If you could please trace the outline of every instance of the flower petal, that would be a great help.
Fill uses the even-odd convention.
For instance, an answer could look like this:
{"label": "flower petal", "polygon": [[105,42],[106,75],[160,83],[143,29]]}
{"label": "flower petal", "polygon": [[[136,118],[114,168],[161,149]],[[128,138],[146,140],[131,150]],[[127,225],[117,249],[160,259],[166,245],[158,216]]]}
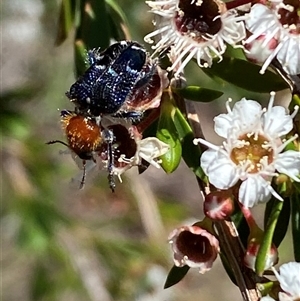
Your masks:
{"label": "flower petal", "polygon": [[261,32],[263,28],[263,33],[268,33],[272,32],[274,28],[277,24],[278,23],[274,15],[271,10],[268,9],[268,7],[262,4],[259,3],[252,6],[249,16],[250,17],[245,20],[246,26],[246,28],[252,33],[256,34],[257,32]]}
{"label": "flower petal", "polygon": [[289,38],[287,38],[277,55],[277,58],[282,65],[283,69],[289,74],[292,75],[296,75],[300,73],[300,36],[298,35],[293,34],[289,34]]}
{"label": "flower petal", "polygon": [[143,139],[138,142],[138,150],[137,155],[156,167],[160,169],[160,166],[154,159],[161,156],[166,153],[169,149],[169,145],[165,143],[154,137],[149,137],[144,139]]}
{"label": "flower petal", "polygon": [[257,102],[252,100],[247,100],[244,98],[235,104],[231,112],[227,114],[222,114],[214,118],[215,124],[215,131],[218,135],[222,137],[227,138],[230,133],[233,127],[240,132],[244,132],[246,129],[251,131],[252,128],[256,126],[260,122],[261,112],[262,114],[262,109],[261,105]]}
{"label": "flower petal", "polygon": [[274,270],[277,279],[279,280],[281,288],[287,293],[293,297],[293,300],[299,298],[300,296],[300,263],[296,262],[288,262],[290,263],[283,264],[279,269],[280,275]]}
{"label": "flower petal", "polygon": [[203,153],[200,160],[201,162],[201,166],[209,178],[210,183],[216,187],[220,189],[227,189],[231,187],[236,184],[239,178],[239,175],[237,171],[236,165],[232,162],[228,156],[228,154],[221,151],[217,151],[209,149]]}
{"label": "flower petal", "polygon": [[263,122],[263,128],[266,133],[270,135],[274,138],[280,137],[288,133],[292,130],[293,126],[293,124],[291,116],[287,114],[286,110],[284,107],[280,106],[275,106],[270,109],[264,114],[262,118]]}
{"label": "flower petal", "polygon": [[233,122],[233,118],[232,113],[227,113],[229,114],[221,114],[215,117],[214,120],[215,124],[214,129],[216,133],[220,136],[224,138],[228,138],[228,134],[232,127]]}
{"label": "flower petal", "polygon": [[[252,33],[244,43],[249,45],[263,35],[265,37],[265,41],[261,46],[261,51],[264,52],[267,46],[270,41],[276,41],[277,46],[273,45],[273,53],[266,59],[260,72],[263,73],[272,61],[274,57],[276,57],[286,72],[291,75],[296,75],[300,73],[300,37],[299,32],[297,29],[297,24],[299,21],[299,16],[293,17],[289,15],[293,10],[298,11],[297,1],[287,5],[282,1],[269,1],[270,3],[274,2],[273,8],[272,5],[259,3],[253,5],[247,19],[245,21],[247,29]],[[252,61],[255,57],[255,53],[251,53]],[[246,45],[248,52],[251,52],[251,46],[249,49]]]}
{"label": "flower petal", "polygon": [[266,202],[270,199],[272,194],[271,193],[267,186],[267,182],[260,176],[259,175],[255,175],[255,176],[248,177],[241,185],[239,189],[239,202],[240,202],[247,208],[251,207],[250,208],[259,203]]}
{"label": "flower petal", "polygon": [[[226,42],[234,47],[246,37],[245,27],[243,21],[248,17],[239,15],[236,10],[226,10],[224,2],[211,0],[212,1],[185,1],[183,6],[180,0],[165,0],[161,1],[147,1],[146,3],[151,7],[151,11],[156,15],[155,24],[157,28],[155,31],[145,36],[144,41],[152,43],[152,38],[158,36],[156,45],[151,47],[159,52],[171,47],[172,54],[170,58],[172,65],[168,70],[175,70],[175,76],[179,74],[193,57],[196,58],[197,64],[201,67],[210,67],[213,62],[213,58],[218,58],[220,62],[227,46]],[[206,27],[198,25],[203,23],[203,19],[207,20],[207,18],[212,20],[215,25]],[[199,9],[202,10],[201,14]]]}
{"label": "flower petal", "polygon": [[261,117],[262,112],[262,108],[260,104],[256,101],[243,98],[238,102],[234,105],[232,112],[236,116],[235,119],[239,118],[240,124],[240,129],[248,129],[257,125]]}
{"label": "flower petal", "polygon": [[278,155],[274,163],[274,168],[275,166],[276,170],[287,175],[295,181],[300,182],[300,178],[298,177],[300,173],[300,152],[295,151],[291,150],[288,150]]}

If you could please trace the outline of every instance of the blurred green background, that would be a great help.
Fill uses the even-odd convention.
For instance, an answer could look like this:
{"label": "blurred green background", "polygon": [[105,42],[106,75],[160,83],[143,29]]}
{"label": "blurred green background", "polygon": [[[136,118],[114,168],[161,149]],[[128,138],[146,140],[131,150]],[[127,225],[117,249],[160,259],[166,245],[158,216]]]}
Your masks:
{"label": "blurred green background", "polygon": [[[85,190],[78,190],[81,173],[69,154],[61,153],[66,150],[60,145],[44,145],[48,140],[64,139],[59,120],[59,109],[72,109],[72,105],[64,94],[74,81],[74,60],[73,47],[74,33],[59,47],[55,46],[60,2],[47,0],[9,0],[2,3],[1,31],[2,35],[1,56],[1,175],[1,292],[3,301],[15,301],[54,300],[65,301],[89,300],[93,301],[126,300],[148,301],[207,300],[241,300],[239,292],[230,282],[218,261],[211,272],[204,275],[192,270],[179,285],[163,291],[164,282],[172,263],[172,254],[167,242],[168,233],[173,229],[184,224],[190,224],[202,218],[202,202],[195,178],[183,163],[173,175],[167,175],[162,171],[151,168],[138,177],[137,170],[132,170],[123,177],[123,184],[118,183],[115,194],[109,189],[105,172],[93,171],[88,174]],[[130,30],[133,39],[143,43],[143,36],[152,30],[151,15],[146,13],[149,9],[143,1],[118,1],[130,22]],[[212,115],[216,114],[215,109],[210,109]]]}

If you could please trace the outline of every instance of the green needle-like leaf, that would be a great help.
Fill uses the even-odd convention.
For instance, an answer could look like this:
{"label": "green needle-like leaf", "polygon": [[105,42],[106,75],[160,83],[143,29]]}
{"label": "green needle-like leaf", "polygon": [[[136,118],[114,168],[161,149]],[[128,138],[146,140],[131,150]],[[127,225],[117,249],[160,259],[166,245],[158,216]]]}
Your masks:
{"label": "green needle-like leaf", "polygon": [[175,112],[175,108],[169,99],[167,99],[161,103],[161,113],[159,121],[156,135],[158,139],[164,142],[170,146],[169,151],[159,158],[162,160],[161,167],[168,173],[172,173],[178,166],[180,162],[182,153],[182,149],[178,133],[174,124],[172,116]]}
{"label": "green needle-like leaf", "polygon": [[[278,219],[274,232],[273,239],[273,243],[274,243],[276,247],[278,247],[284,238],[286,234],[288,228],[290,217],[290,203],[289,199],[286,198],[283,203],[283,206],[278,218]],[[276,203],[276,200],[272,199],[266,205],[264,220],[264,224],[266,228],[266,226],[273,208]]]}
{"label": "green needle-like leaf", "polygon": [[232,268],[229,263],[225,255],[221,252],[220,255],[221,260],[224,268],[226,272],[233,284],[237,285],[237,284],[234,274],[232,270]]}
{"label": "green needle-like leaf", "polygon": [[201,68],[205,73],[212,77],[216,76],[221,78],[226,81],[244,89],[251,91],[263,93],[268,93],[271,91],[277,91],[282,90],[288,88],[287,84],[281,77],[274,73],[268,70],[263,75],[259,74],[261,67],[247,61],[235,58],[224,57],[221,63],[216,62],[209,68]]}
{"label": "green needle-like leaf", "polygon": [[300,262],[300,194],[296,191],[291,197],[290,202],[291,200],[291,218],[292,228],[293,244],[295,261]]}
{"label": "green needle-like leaf", "polygon": [[174,116],[174,122],[175,126],[180,138],[182,147],[182,156],[184,160],[188,167],[192,169],[195,174],[204,181],[207,179],[200,165],[200,160],[201,152],[199,146],[194,145],[193,140],[195,138],[192,130],[189,124],[181,112],[177,107]]}
{"label": "green needle-like leaf", "polygon": [[103,0],[82,0],[81,7],[81,18],[76,37],[76,39],[82,39],[85,45],[90,49],[100,47],[104,49],[108,47],[110,42],[110,32],[106,2]]}
{"label": "green needle-like leaf", "polygon": [[218,98],[224,94],[220,91],[203,88],[196,86],[188,86],[184,88],[172,88],[172,91],[182,97],[193,101],[202,102],[210,102]]}
{"label": "green needle-like leaf", "polygon": [[239,234],[240,239],[244,247],[247,248],[247,244],[250,231],[248,224],[243,214],[238,206],[237,205],[235,209],[236,211],[231,217],[231,218],[235,225]]}
{"label": "green needle-like leaf", "polygon": [[124,23],[128,26],[129,23],[127,19],[126,15],[116,1],[110,0],[105,0],[105,1],[113,10],[119,17],[123,22]]}
{"label": "green needle-like leaf", "polygon": [[189,270],[191,268],[188,266],[178,267],[174,265],[170,271],[166,280],[164,287],[165,289],[170,287],[176,284],[182,280]]}
{"label": "green needle-like leaf", "polygon": [[75,55],[76,73],[77,77],[81,75],[85,72],[87,68],[86,61],[87,52],[86,50],[86,46],[82,40],[77,40],[75,43],[74,47],[75,51]]}
{"label": "green needle-like leaf", "polygon": [[122,40],[131,40],[131,37],[129,29],[129,23],[127,19],[126,15],[121,8],[116,2],[117,1],[110,0],[106,0],[108,10],[109,14],[108,16],[109,18],[109,22],[111,33],[111,38],[112,38],[117,41]]}
{"label": "green needle-like leaf", "polygon": [[264,237],[260,246],[258,254],[256,260],[255,265],[255,269],[256,273],[260,276],[263,274],[268,255],[270,251],[272,245],[273,237],[276,225],[281,211],[283,206],[283,202],[278,200],[276,200],[268,220],[266,229],[265,230]]}
{"label": "green needle-like leaf", "polygon": [[111,37],[109,21],[109,16],[107,10],[106,4],[104,0],[82,0],[81,2],[79,23],[76,34],[75,45],[76,76],[80,76],[86,69],[86,51],[95,48],[105,49],[109,46]]}
{"label": "green needle-like leaf", "polygon": [[55,44],[58,46],[64,42],[68,36],[69,32],[73,28],[75,15],[76,0],[62,0],[59,16],[58,25],[57,35]]}
{"label": "green needle-like leaf", "polygon": [[300,106],[300,96],[296,94],[294,94],[292,98],[292,100],[289,107],[289,108],[292,112],[293,110],[296,105]]}

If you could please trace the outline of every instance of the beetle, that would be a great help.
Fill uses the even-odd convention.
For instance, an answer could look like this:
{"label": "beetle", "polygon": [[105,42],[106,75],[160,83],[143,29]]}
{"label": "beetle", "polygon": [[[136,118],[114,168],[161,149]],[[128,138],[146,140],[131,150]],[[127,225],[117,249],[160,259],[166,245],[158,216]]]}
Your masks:
{"label": "beetle", "polygon": [[88,52],[88,60],[91,65],[86,71],[70,88],[66,95],[77,107],[82,112],[86,112],[94,116],[109,115],[116,117],[135,118],[139,118],[143,113],[141,110],[132,108],[128,112],[126,109],[122,110],[122,107],[131,96],[132,91],[139,89],[143,89],[149,82],[156,71],[157,63],[149,58],[145,49],[139,43],[132,41],[121,41],[112,45],[101,53],[99,48]]}
{"label": "beetle", "polygon": [[80,185],[80,189],[84,187],[86,175],[86,167],[87,161],[92,161],[96,163],[95,157],[100,155],[97,153],[105,148],[108,161],[107,166],[109,185],[113,193],[116,185],[115,184],[113,172],[114,160],[114,153],[112,145],[114,143],[115,139],[114,133],[110,130],[102,128],[97,118],[86,116],[75,111],[63,110],[61,113],[61,124],[67,139],[67,143],[60,140],[53,140],[46,143],[51,144],[59,143],[64,145],[69,148],[72,152],[82,160],[83,169],[83,173]]}
{"label": "beetle", "polygon": [[80,188],[83,188],[85,182],[86,174],[86,162],[89,160],[95,161],[94,159],[93,152],[99,148],[103,141],[100,128],[97,123],[95,119],[67,110],[63,110],[61,113],[61,124],[64,131],[67,139],[67,143],[60,140],[53,140],[46,143],[51,144],[59,143],[64,145],[69,148],[72,152],[82,160],[83,166],[83,174],[80,185]]}

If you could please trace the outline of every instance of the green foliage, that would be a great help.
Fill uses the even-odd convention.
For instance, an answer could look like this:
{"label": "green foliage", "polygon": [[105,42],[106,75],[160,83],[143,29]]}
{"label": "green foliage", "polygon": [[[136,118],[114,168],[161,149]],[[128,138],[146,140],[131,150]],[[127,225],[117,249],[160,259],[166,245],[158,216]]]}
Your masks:
{"label": "green foliage", "polygon": [[282,209],[283,207],[283,202],[278,200],[275,200],[274,206],[273,204],[272,210],[270,214],[267,218],[267,222],[263,240],[260,246],[257,256],[255,264],[256,273],[261,276],[263,274],[267,259],[268,259],[268,255],[270,251],[276,226],[277,223]]}
{"label": "green foliage", "polygon": [[63,0],[61,4],[58,26],[56,44],[59,45],[65,41],[74,27],[76,27],[75,41],[74,42],[75,55],[76,75],[78,76],[83,74],[87,67],[86,64],[86,58],[87,50],[95,48],[99,48],[103,49],[107,48],[110,44],[111,39],[120,40],[126,37],[124,30],[128,25],[128,22],[125,14],[116,1],[110,0],[84,0],[80,1],[70,0]]}
{"label": "green foliage", "polygon": [[161,165],[164,170],[168,173],[171,173],[176,170],[180,162],[182,153],[182,149],[179,136],[174,123],[174,115],[176,109],[172,102],[167,99],[161,105],[161,113],[158,125],[156,136],[158,139],[168,144],[170,148],[168,152],[161,157],[162,162]]}
{"label": "green foliage", "polygon": [[[283,201],[283,205],[278,218],[275,228],[273,238],[273,242],[277,248],[279,246],[284,238],[286,236],[289,224],[290,218],[290,202],[289,198],[287,198]],[[267,223],[269,219],[274,206],[276,206],[276,201],[272,198],[266,205],[264,220],[265,228],[267,227]]]}
{"label": "green foliage", "polygon": [[166,289],[176,284],[182,280],[189,270],[191,268],[187,266],[179,267],[178,267],[174,265],[170,271],[166,280],[164,287]]}
{"label": "green foliage", "polygon": [[74,25],[75,17],[76,4],[76,0],[62,0],[61,4],[59,17],[57,29],[56,45],[58,45],[58,46],[64,42],[67,38]]}
{"label": "green foliage", "polygon": [[177,107],[174,116],[174,124],[178,133],[179,137],[181,141],[182,149],[182,157],[187,165],[196,175],[198,177],[205,181],[206,177],[200,165],[200,160],[201,152],[199,146],[194,145],[193,141],[194,135],[192,130],[189,124],[181,112]]}
{"label": "green foliage", "polygon": [[[272,72],[267,70],[264,75],[258,75],[261,67],[244,60],[239,59],[230,57],[224,57],[222,61],[218,63],[217,61],[213,64],[211,68],[203,68],[202,70],[207,74],[213,78],[218,77],[238,87],[251,91],[263,93],[268,93],[271,91],[279,91],[288,88],[286,82],[279,76]],[[258,76],[260,77],[260,80],[257,80]]]}
{"label": "green foliage", "polygon": [[234,213],[231,218],[235,225],[239,234],[240,239],[245,249],[246,249],[249,235],[250,234],[250,230],[246,220],[243,214],[238,206],[236,206],[236,209]]}
{"label": "green foliage", "polygon": [[300,195],[297,191],[291,196],[290,200],[291,204],[291,217],[292,231],[293,243],[294,257],[296,262],[300,262]]}
{"label": "green foliage", "polygon": [[184,88],[172,88],[173,92],[184,98],[195,101],[202,102],[210,102],[218,98],[223,95],[223,92],[204,88],[196,86],[188,86]]}

